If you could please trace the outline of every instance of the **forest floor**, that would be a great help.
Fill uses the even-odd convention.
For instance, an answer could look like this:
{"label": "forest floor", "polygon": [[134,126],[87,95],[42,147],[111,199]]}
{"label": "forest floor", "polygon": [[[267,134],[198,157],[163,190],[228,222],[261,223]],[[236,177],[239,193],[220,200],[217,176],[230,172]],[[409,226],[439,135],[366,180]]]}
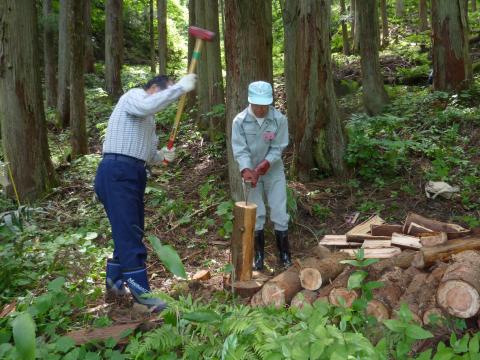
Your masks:
{"label": "forest floor", "polygon": [[[346,125],[350,143],[346,158],[351,170],[347,178],[339,180],[319,173],[315,181],[307,183],[296,182],[288,173],[288,209],[291,217],[290,240],[293,258],[303,258],[324,234],[343,234],[353,227],[346,220],[358,211],[358,222],[376,213],[390,223],[401,223],[410,211],[440,220],[455,222],[470,228],[480,226],[480,109],[480,79],[477,75],[475,84],[470,91],[455,95],[433,92],[426,86],[394,86],[388,88],[392,101],[383,114],[371,118],[361,112],[359,91],[353,91],[339,99],[340,109]],[[0,305],[10,304],[18,295],[27,299],[42,295],[50,281],[60,276],[64,278],[66,289],[73,294],[82,294],[77,305],[71,305],[67,321],[64,314],[54,321],[62,328],[108,325],[138,316],[126,310],[131,304],[104,305],[104,264],[113,249],[109,225],[101,204],[94,197],[93,184],[96,168],[101,158],[101,141],[112,106],[101,87],[101,78],[90,74],[87,79],[87,99],[90,155],[68,162],[68,132],[50,131],[51,150],[60,183],[56,189],[33,207],[19,209],[10,201],[1,198],[0,211],[23,213],[16,223],[0,226],[0,235],[18,239],[11,247],[3,249],[2,258],[8,259],[2,268]],[[171,244],[179,254],[190,277],[200,270],[208,269],[213,277],[206,282],[186,281],[174,277],[166,270],[147,241],[149,249],[148,267],[152,288],[175,297],[181,294],[206,301],[226,299],[229,295],[221,291],[230,255],[228,238],[232,225],[232,203],[229,199],[226,153],[221,141],[213,142],[204,141],[193,120],[189,119],[182,124],[177,143],[179,159],[167,168],[154,168],[150,173],[145,197],[146,211],[146,236],[154,235],[164,244]],[[427,199],[423,188],[428,180],[441,180],[460,186],[460,192],[451,199]],[[272,275],[282,269],[278,268],[272,226],[268,223],[266,251],[267,272]],[[165,143],[175,110],[173,105],[158,116],[158,131],[161,135],[161,143]],[[124,83],[134,85],[146,72],[139,68],[126,68]],[[286,169],[290,168],[292,153],[290,146],[285,153]],[[284,103],[281,88],[277,87],[279,108]],[[51,121],[54,117],[53,112],[47,114]],[[18,274],[13,280],[8,273]]]}

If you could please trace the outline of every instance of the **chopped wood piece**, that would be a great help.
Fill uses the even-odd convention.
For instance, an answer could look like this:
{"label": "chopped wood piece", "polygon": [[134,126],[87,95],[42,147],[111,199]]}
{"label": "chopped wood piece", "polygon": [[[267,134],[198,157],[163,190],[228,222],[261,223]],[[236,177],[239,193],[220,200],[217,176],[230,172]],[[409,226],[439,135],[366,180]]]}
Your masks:
{"label": "chopped wood piece", "polygon": [[[251,297],[261,289],[265,282],[257,279],[251,279],[253,280],[241,281],[235,281],[233,284],[233,289],[234,293],[241,297],[246,298]],[[230,279],[225,279],[224,284],[224,288],[228,291],[232,291],[232,285]]]}
{"label": "chopped wood piece", "polygon": [[390,310],[381,302],[377,300],[373,299],[367,304],[367,308],[366,311],[368,315],[375,317],[378,321],[382,321],[386,319],[389,319],[390,315]]}
{"label": "chopped wood piece", "polygon": [[354,301],[358,298],[358,294],[353,290],[349,290],[346,288],[335,288],[331,290],[331,291],[328,298],[330,303],[331,304],[337,306],[342,306],[339,300],[339,298],[343,298],[345,306],[346,307],[351,307]]}
{"label": "chopped wood piece", "polygon": [[291,302],[291,307],[302,308],[306,305],[308,304],[312,304],[317,298],[317,293],[313,291],[307,290],[303,290],[301,291],[295,295]]}
{"label": "chopped wood piece", "polygon": [[299,274],[301,285],[304,289],[311,290],[316,290],[320,288],[323,282],[325,282],[338,276],[346,266],[346,265],[339,262],[347,259],[350,257],[343,252],[332,253],[328,258],[320,260],[316,258],[309,258],[301,262],[301,269]]}
{"label": "chopped wood piece", "polygon": [[365,240],[363,243],[362,248],[376,249],[381,248],[387,248],[391,247],[391,240]]}
{"label": "chopped wood piece", "polygon": [[347,242],[347,240],[346,235],[326,235],[320,240],[319,245],[328,246],[349,247],[356,247],[361,246],[361,244],[353,242]]}
{"label": "chopped wood piece", "polygon": [[392,236],[393,232],[399,233],[403,232],[402,231],[403,226],[401,225],[386,224],[376,225],[372,224],[371,227],[371,235],[374,236]]}
{"label": "chopped wood piece", "polygon": [[397,233],[393,233],[392,236],[391,240],[391,244],[397,246],[404,248],[416,249],[420,249],[422,246],[419,238],[402,234]]}
{"label": "chopped wood piece", "polygon": [[251,280],[253,260],[253,253],[254,233],[256,214],[257,204],[241,202],[236,202],[233,210],[234,218],[234,222],[231,240],[231,250],[232,262],[235,273],[235,279],[242,281],[246,281]]}
{"label": "chopped wood piece", "polygon": [[444,244],[447,242],[448,238],[447,234],[444,232],[432,232],[428,233],[420,233],[417,235],[420,239],[420,241],[423,247],[431,247]]}
{"label": "chopped wood piece", "polygon": [[16,300],[14,300],[14,301],[8,304],[5,304],[0,313],[0,318],[6,317],[16,309]]}
{"label": "chopped wood piece", "polygon": [[480,236],[473,236],[462,239],[449,240],[444,244],[431,247],[422,248],[413,258],[412,265],[420,269],[427,268],[433,265],[438,261],[448,261],[453,254],[459,253],[468,250],[480,250]]}
{"label": "chopped wood piece", "polygon": [[413,222],[421,226],[430,230],[442,232],[446,232],[449,239],[453,239],[461,237],[468,235],[470,231],[456,224],[446,223],[435,220],[429,219],[420,215],[413,213],[409,213],[405,221],[404,226],[404,233],[406,233],[411,223]]}
{"label": "chopped wood piece", "polygon": [[479,311],[480,307],[480,253],[476,251],[466,251],[453,257],[454,262],[447,267],[438,288],[436,296],[438,305],[451,315],[462,318],[469,318],[476,315]]}
{"label": "chopped wood piece", "polygon": [[362,223],[356,226],[350,230],[346,233],[347,241],[359,241],[363,242],[363,240],[370,239],[387,240],[391,237],[387,236],[372,236],[371,232],[371,225],[378,225],[383,224],[386,222],[376,214]]}
{"label": "chopped wood piece", "polygon": [[252,297],[250,301],[250,305],[253,307],[260,307],[264,306],[264,304],[262,298],[261,291],[257,291]]}
{"label": "chopped wood piece", "polygon": [[[369,258],[390,258],[400,254],[402,250],[396,247],[389,247],[391,248],[371,249],[364,249],[364,257],[368,259]],[[353,257],[355,256],[358,250],[348,249],[343,249],[342,251],[347,253],[348,254]]]}
{"label": "chopped wood piece", "polygon": [[112,338],[118,342],[128,331],[132,332],[138,328],[142,322],[141,321],[138,321],[125,324],[119,324],[107,327],[102,328],[98,328],[84,329],[73,331],[66,334],[66,336],[74,340],[76,345],[80,345],[88,343],[94,341],[104,341],[110,338]]}
{"label": "chopped wood piece", "polygon": [[211,274],[209,270],[201,270],[199,271],[193,275],[192,280],[203,281],[209,280],[211,278]]}
{"label": "chopped wood piece", "polygon": [[434,232],[433,231],[433,230],[427,228],[413,222],[409,225],[409,226],[406,232],[406,234],[416,236],[420,233]]}
{"label": "chopped wood piece", "polygon": [[262,300],[265,305],[273,305],[277,307],[283,306],[289,303],[295,294],[299,292],[302,288],[299,276],[299,269],[295,266],[291,266],[290,268],[276,276],[265,284],[262,289]]}

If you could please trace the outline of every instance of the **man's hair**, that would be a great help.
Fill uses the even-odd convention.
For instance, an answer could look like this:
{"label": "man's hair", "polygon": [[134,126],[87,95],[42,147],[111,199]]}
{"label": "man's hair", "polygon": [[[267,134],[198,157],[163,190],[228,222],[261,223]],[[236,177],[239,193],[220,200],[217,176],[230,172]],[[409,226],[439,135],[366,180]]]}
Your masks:
{"label": "man's hair", "polygon": [[160,75],[155,77],[150,80],[143,86],[144,90],[147,90],[154,85],[156,85],[162,90],[166,89],[168,87],[170,79],[169,78],[167,75]]}

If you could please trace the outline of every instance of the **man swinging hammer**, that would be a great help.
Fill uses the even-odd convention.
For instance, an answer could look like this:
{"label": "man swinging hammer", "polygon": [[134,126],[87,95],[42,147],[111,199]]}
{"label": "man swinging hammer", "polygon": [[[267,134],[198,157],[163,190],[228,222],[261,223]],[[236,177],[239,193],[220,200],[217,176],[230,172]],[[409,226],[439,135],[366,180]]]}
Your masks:
{"label": "man swinging hammer", "polygon": [[274,225],[276,241],[281,264],[285,267],[291,266],[291,258],[288,239],[288,227],[289,217],[287,213],[286,181],[283,162],[281,156],[288,143],[288,122],[286,117],[272,106],[273,100],[273,93],[271,84],[263,81],[258,81],[250,84],[248,88],[248,98],[249,106],[236,116],[232,125],[232,146],[234,158],[238,164],[242,178],[252,186],[249,196],[249,200],[257,205],[254,250],[254,270],[262,270],[264,265],[264,227],[266,216],[266,210],[263,198],[265,194],[270,210],[270,218]]}

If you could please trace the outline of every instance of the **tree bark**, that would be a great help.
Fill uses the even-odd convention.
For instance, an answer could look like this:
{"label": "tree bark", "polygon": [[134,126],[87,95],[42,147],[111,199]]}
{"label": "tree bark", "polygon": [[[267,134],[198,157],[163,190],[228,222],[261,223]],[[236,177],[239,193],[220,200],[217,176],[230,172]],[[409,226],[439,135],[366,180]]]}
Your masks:
{"label": "tree bark", "polygon": [[155,48],[155,43],[154,22],[154,11],[153,0],[149,0],[149,30],[150,58],[150,70],[152,74],[156,74],[156,69]]}
{"label": "tree bark", "polygon": [[351,0],[352,4],[353,14],[352,35],[353,43],[352,47],[352,51],[354,54],[358,54],[360,45],[360,25],[358,8],[358,4],[360,0]]}
{"label": "tree bark", "polygon": [[70,122],[70,105],[69,101],[70,97],[69,90],[71,52],[69,39],[68,38],[68,18],[70,2],[69,0],[60,0],[59,27],[59,41],[58,68],[58,81],[57,104],[57,126],[60,128],[66,128]]}
{"label": "tree bark", "polygon": [[113,100],[117,100],[123,93],[121,82],[121,71],[123,59],[123,31],[122,16],[123,0],[107,0],[105,10],[106,14],[105,29],[105,86],[107,92]]}
{"label": "tree bark", "polygon": [[246,204],[243,200],[235,203],[234,210],[234,223],[231,240],[231,251],[232,263],[234,267],[234,281],[244,281],[251,280],[252,276],[253,250],[256,213],[257,206],[253,203]]}
{"label": "tree bark", "polygon": [[419,28],[421,32],[428,30],[428,17],[427,0],[419,0],[419,21],[420,23]]}
{"label": "tree bark", "polygon": [[298,292],[302,290],[301,284],[300,282],[298,270],[294,265],[287,270],[278,275],[269,281],[265,283],[261,291],[262,293],[262,300],[265,305],[273,305],[277,307],[280,307],[290,303],[292,299]]}
{"label": "tree bark", "polygon": [[382,46],[384,49],[387,45],[388,47],[389,39],[388,41],[389,34],[388,23],[387,4],[386,0],[380,0],[381,15],[382,21]]}
{"label": "tree bark", "polygon": [[342,19],[341,22],[342,31],[343,47],[343,51],[344,55],[350,55],[350,46],[348,32],[346,15],[345,0],[340,0],[340,10]]}
{"label": "tree bark", "polygon": [[[209,112],[209,91],[208,74],[209,70],[208,67],[209,55],[206,44],[204,44],[198,64],[197,69],[198,80],[196,88],[198,100],[198,114],[197,123],[200,129],[206,132],[208,129],[208,125],[209,121],[207,113]],[[202,1],[195,1],[195,17],[196,25],[201,28],[206,28],[206,0]]]}
{"label": "tree bark", "polygon": [[471,8],[472,12],[476,12],[477,10],[477,0],[471,0]]}
{"label": "tree bark", "polygon": [[159,70],[159,74],[163,75],[167,73],[167,0],[157,0],[157,10],[158,32],[158,52]]}
{"label": "tree bark", "polygon": [[70,123],[71,129],[71,136],[72,158],[74,158],[88,153],[88,145],[86,128],[85,109],[84,80],[84,53],[85,43],[83,23],[84,0],[71,0],[70,9],[69,32],[71,51],[70,82],[70,99],[71,119]]}
{"label": "tree bark", "polygon": [[[197,99],[197,91],[193,90],[187,94],[187,98],[186,103],[185,110],[191,113],[194,118],[197,113],[196,105]],[[197,25],[195,13],[195,6],[196,2],[193,0],[189,0],[188,4],[189,22],[189,26],[193,26]],[[195,40],[192,36],[188,36],[188,56],[189,66],[192,59],[192,56],[195,44]]]}
{"label": "tree bark", "polygon": [[468,28],[468,19],[466,15],[466,2],[463,0],[432,0],[432,21],[433,43],[433,86],[434,90],[455,91],[469,87],[472,80],[472,66],[469,53]]}
{"label": "tree bark", "polygon": [[91,15],[91,7],[92,5],[91,0],[84,0],[84,23],[85,45],[85,73],[95,73],[95,59],[94,54],[92,34]]}
{"label": "tree bark", "polygon": [[289,127],[294,139],[294,171],[303,182],[310,179],[312,169],[317,168],[325,172],[343,176],[346,170],[344,162],[345,143],[344,130],[338,111],[333,84],[333,73],[331,69],[331,59],[329,33],[330,19],[330,0],[314,1],[310,0],[301,2],[290,0],[285,3],[284,19],[285,29],[285,72],[288,116],[290,120]]}
{"label": "tree bark", "polygon": [[460,226],[455,224],[447,223],[436,220],[430,219],[412,212],[408,214],[404,223],[403,232],[404,233],[415,235],[416,232],[412,231],[411,226],[412,223],[429,230],[434,231],[443,232],[447,233],[448,239],[453,239],[466,236],[470,233],[470,231]]}
{"label": "tree bark", "polygon": [[241,178],[238,167],[233,158],[231,143],[231,136],[232,122],[235,116],[247,106],[247,90],[250,82],[261,80],[273,83],[272,44],[272,7],[271,0],[232,0],[225,3],[225,17],[226,23],[225,46],[227,69],[226,108],[228,165],[231,195],[233,199],[238,200],[242,198]]}
{"label": "tree bark", "polygon": [[403,17],[404,13],[404,0],[396,0],[396,16],[399,17]]}
{"label": "tree bark", "polygon": [[[2,146],[5,158],[11,168],[16,188],[21,201],[29,201],[38,198],[55,184],[55,173],[50,159],[42,94],[40,71],[37,19],[35,2],[28,0],[2,0],[0,4],[0,120],[2,131]],[[8,196],[13,196],[13,190],[11,184],[6,188]]]}
{"label": "tree bark", "polygon": [[43,0],[43,39],[44,61],[45,86],[47,106],[52,108],[56,108],[57,96],[56,62],[55,47],[55,43],[56,29],[54,25],[55,23],[53,16],[52,0]]}
{"label": "tree bark", "polygon": [[359,15],[360,51],[362,75],[363,100],[365,108],[368,114],[373,115],[380,113],[385,105],[388,101],[388,97],[383,84],[383,79],[380,68],[379,55],[379,41],[378,20],[376,0],[363,0],[357,2],[357,11]]}

